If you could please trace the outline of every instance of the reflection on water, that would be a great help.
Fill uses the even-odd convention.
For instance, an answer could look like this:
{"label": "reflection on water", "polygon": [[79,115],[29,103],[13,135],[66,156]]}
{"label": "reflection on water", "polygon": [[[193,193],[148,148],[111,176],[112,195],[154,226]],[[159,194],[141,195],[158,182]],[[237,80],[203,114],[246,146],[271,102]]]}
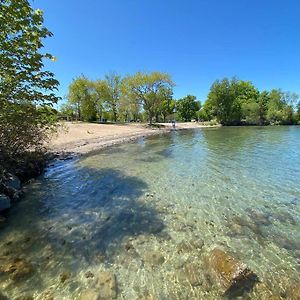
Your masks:
{"label": "reflection on water", "polygon": [[[72,161],[60,162],[48,169],[44,177],[26,186],[27,196],[10,213],[8,224],[0,232],[1,243],[0,248],[0,290],[13,299],[19,296],[32,296],[37,299],[80,299],[80,293],[89,288],[97,290],[97,276],[105,270],[116,276],[116,291],[118,299],[221,299],[219,288],[212,280],[206,264],[210,251],[216,247],[223,249],[248,265],[257,275],[262,283],[276,295],[288,296],[288,287],[299,280],[300,244],[300,185],[300,127],[252,127],[240,128],[236,127],[177,132],[167,135],[139,140],[135,143],[118,146]],[[263,299],[257,288],[249,293],[249,299]]]}

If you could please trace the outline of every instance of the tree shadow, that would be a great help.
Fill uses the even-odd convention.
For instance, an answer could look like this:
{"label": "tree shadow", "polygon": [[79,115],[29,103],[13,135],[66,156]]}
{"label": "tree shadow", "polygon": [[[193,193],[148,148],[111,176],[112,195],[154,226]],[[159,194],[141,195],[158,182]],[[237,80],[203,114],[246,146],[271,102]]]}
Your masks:
{"label": "tree shadow", "polygon": [[[36,187],[29,188],[28,195],[10,214],[11,222],[7,226],[6,230],[9,234],[9,225],[24,239],[13,243],[13,247],[19,247],[30,258],[38,257],[44,263],[51,248],[50,254],[56,262],[60,261],[74,269],[78,263],[92,264],[101,261],[107,263],[113,263],[116,255],[122,251],[126,251],[124,244],[128,239],[143,235],[152,235],[163,237],[165,226],[149,199],[144,195],[148,187],[146,183],[137,177],[127,175],[118,170],[109,168],[97,169],[88,167],[74,168],[74,162],[68,162],[70,166],[57,166],[57,171],[53,170],[49,177],[36,182]],[[27,247],[23,247],[25,237],[31,237]],[[1,233],[2,238],[5,233]]]}

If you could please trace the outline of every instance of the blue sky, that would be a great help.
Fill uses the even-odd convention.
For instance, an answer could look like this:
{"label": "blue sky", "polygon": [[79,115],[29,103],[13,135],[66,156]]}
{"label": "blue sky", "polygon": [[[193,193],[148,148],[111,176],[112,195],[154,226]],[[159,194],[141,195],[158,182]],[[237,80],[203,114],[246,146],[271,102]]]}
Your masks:
{"label": "blue sky", "polygon": [[175,99],[190,94],[196,95],[201,102],[205,100],[211,84],[216,79],[234,76],[244,80],[251,80],[260,90],[278,88],[300,93],[300,1],[296,0],[156,0],[50,0],[35,0],[32,5],[44,11],[45,25],[54,33],[54,37],[45,40],[45,49],[57,57],[57,62],[47,62],[46,67],[55,73],[60,83],[59,96],[67,95],[68,85],[74,77],[83,74],[93,79],[102,78],[106,72],[115,71],[123,75],[141,71],[163,71],[171,74],[176,84],[174,91]]}

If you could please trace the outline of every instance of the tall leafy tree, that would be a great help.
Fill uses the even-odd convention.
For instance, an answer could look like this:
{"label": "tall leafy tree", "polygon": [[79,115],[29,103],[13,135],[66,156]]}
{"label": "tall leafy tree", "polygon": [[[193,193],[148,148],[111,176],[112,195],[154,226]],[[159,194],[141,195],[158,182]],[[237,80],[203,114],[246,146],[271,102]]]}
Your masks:
{"label": "tall leafy tree", "polygon": [[127,76],[124,81],[125,91],[129,98],[135,99],[140,102],[143,108],[148,115],[149,123],[152,124],[153,118],[159,110],[164,100],[163,94],[163,90],[172,88],[174,84],[169,74],[165,73],[157,72],[147,73],[139,72],[132,76]]}
{"label": "tall leafy tree", "polygon": [[253,116],[253,111],[257,111],[257,105],[252,104],[257,101],[257,98],[259,94],[258,90],[253,86],[251,82],[245,81],[241,81],[234,77],[230,81],[227,77],[220,81],[219,80],[215,81],[211,87],[207,100],[204,107],[207,114],[211,116],[216,118],[219,123],[226,125],[235,125],[240,123],[243,117],[243,105],[245,105],[244,109],[244,113],[248,112]]}
{"label": "tall leafy tree", "polygon": [[44,59],[55,59],[51,54],[41,52],[43,45],[43,39],[53,35],[43,24],[43,14],[41,10],[34,10],[27,0],[2,0],[0,3],[0,138],[1,142],[0,147],[0,153],[2,157],[13,159],[30,149],[36,149],[40,147],[56,120],[55,115],[55,111],[50,107],[59,100],[55,94],[58,84],[53,73],[44,69]]}
{"label": "tall leafy tree", "polygon": [[115,73],[112,73],[105,75],[103,90],[103,99],[105,104],[112,113],[113,115],[113,119],[116,123],[118,119],[118,114],[120,103],[121,92],[122,80],[121,76]]}
{"label": "tall leafy tree", "polygon": [[179,100],[178,101],[178,106],[177,104],[179,114],[181,118],[185,121],[191,121],[192,119],[196,119],[197,115],[197,112],[200,110],[201,106],[200,102],[198,101],[197,101],[196,97],[191,95],[187,95],[187,96]]}
{"label": "tall leafy tree", "polygon": [[69,103],[75,105],[76,109],[77,116],[79,120],[88,121],[94,121],[97,115],[97,111],[95,93],[94,84],[86,77],[82,75],[82,76],[75,78],[72,82],[69,87],[68,97]]}

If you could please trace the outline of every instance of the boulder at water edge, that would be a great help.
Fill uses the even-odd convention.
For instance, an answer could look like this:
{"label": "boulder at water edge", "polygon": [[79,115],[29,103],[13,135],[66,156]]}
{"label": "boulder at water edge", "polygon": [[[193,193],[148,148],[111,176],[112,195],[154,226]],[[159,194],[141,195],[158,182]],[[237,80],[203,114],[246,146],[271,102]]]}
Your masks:
{"label": "boulder at water edge", "polygon": [[258,280],[257,275],[250,270],[246,265],[222,250],[215,248],[217,249],[212,250],[208,261],[210,270],[211,270],[213,277],[220,288],[221,294],[231,296],[240,295],[247,291],[250,291]]}

